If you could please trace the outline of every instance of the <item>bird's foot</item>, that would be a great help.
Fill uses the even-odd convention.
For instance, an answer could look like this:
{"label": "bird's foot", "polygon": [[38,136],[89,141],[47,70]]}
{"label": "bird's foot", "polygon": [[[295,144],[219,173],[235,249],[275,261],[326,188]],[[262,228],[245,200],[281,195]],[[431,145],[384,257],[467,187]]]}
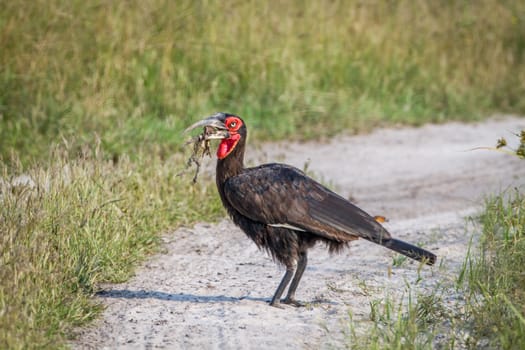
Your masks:
{"label": "bird's foot", "polygon": [[271,301],[269,304],[270,306],[275,307],[280,309],[284,309],[284,307],[281,303],[280,301]]}
{"label": "bird's foot", "polygon": [[282,303],[296,307],[305,307],[305,304],[298,301],[293,298],[288,298],[287,296],[282,302]]}
{"label": "bird's foot", "polygon": [[269,304],[269,305],[277,308],[283,309],[286,308],[282,305],[284,304],[289,305],[295,307],[305,307],[305,304],[298,301],[293,298],[286,298],[280,301],[276,300],[272,300]]}

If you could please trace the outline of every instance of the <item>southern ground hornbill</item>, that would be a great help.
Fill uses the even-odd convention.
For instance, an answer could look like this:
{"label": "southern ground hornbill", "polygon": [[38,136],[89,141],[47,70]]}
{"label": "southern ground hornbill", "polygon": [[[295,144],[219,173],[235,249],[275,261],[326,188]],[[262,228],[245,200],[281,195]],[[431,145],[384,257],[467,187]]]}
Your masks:
{"label": "southern ground hornbill", "polygon": [[216,183],[222,202],[232,219],[255,243],[260,248],[264,248],[276,260],[286,266],[286,272],[269,305],[279,306],[281,297],[286,287],[290,284],[287,295],[282,302],[290,305],[301,306],[295,299],[296,290],[307,264],[307,250],[320,241],[326,244],[330,252],[338,252],[354,239],[363,238],[429,265],[435,264],[436,256],[430,252],[394,238],[372,217],[342,197],[326,188],[296,168],[288,165],[272,163],[245,169],[243,162],[247,132],[246,125],[240,117],[226,113],[218,113],[193,125],[186,131],[199,127],[206,127],[205,139],[221,139],[217,152]]}

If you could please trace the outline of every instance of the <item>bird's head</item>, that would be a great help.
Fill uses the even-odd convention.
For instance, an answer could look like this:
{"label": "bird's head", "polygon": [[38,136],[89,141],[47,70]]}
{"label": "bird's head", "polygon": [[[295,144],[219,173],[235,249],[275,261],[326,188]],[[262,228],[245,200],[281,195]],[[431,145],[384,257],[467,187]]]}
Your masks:
{"label": "bird's head", "polygon": [[204,135],[205,140],[219,139],[221,140],[217,152],[218,159],[224,159],[233,151],[240,141],[245,139],[247,134],[247,130],[243,120],[238,116],[228,113],[220,112],[195,123],[186,129],[185,133],[198,127],[207,127],[212,130]]}

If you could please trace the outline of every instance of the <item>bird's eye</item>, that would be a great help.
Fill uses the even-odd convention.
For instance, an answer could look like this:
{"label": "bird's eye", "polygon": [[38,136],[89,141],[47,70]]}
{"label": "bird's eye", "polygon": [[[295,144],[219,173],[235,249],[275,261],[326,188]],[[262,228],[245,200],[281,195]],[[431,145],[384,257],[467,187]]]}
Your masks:
{"label": "bird's eye", "polygon": [[234,128],[237,124],[236,122],[231,122],[229,125],[230,128]]}

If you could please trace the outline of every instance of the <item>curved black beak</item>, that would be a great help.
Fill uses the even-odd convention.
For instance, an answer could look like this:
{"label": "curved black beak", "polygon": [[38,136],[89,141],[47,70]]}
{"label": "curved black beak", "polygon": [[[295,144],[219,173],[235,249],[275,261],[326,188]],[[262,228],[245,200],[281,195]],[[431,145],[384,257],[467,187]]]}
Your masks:
{"label": "curved black beak", "polygon": [[220,113],[209,117],[199,121],[184,130],[184,134],[196,128],[200,127],[204,127],[205,130],[204,135],[205,140],[217,139],[221,139],[228,138],[230,135],[227,128],[223,122],[220,118],[223,115]]}

